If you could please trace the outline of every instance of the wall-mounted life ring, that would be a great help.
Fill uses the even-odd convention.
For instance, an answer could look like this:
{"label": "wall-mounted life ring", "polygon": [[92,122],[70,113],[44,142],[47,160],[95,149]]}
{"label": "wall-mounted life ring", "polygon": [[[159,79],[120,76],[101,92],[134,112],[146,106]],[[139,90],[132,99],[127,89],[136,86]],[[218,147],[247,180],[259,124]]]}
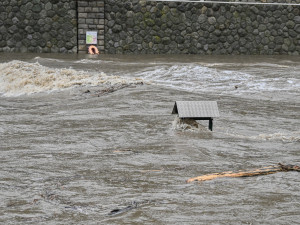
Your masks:
{"label": "wall-mounted life ring", "polygon": [[99,51],[97,47],[93,45],[91,45],[90,47],[89,45],[88,52],[88,53],[94,55],[95,54],[99,54]]}

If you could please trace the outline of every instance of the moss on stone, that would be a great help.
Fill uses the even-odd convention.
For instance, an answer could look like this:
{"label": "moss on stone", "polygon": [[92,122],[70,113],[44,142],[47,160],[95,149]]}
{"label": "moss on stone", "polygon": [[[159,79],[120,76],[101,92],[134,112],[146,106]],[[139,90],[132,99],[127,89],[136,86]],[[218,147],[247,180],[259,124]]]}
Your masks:
{"label": "moss on stone", "polygon": [[146,20],[145,18],[145,23],[149,26],[154,26],[155,25],[155,21],[153,19],[147,18]]}
{"label": "moss on stone", "polygon": [[149,12],[145,12],[144,15],[144,20],[148,18],[151,18],[151,13]]}
{"label": "moss on stone", "polygon": [[236,10],[233,14],[234,17],[237,18],[239,17],[239,14]]}
{"label": "moss on stone", "polygon": [[126,51],[130,49],[130,46],[129,45],[125,45],[122,47],[124,52],[125,51]]}
{"label": "moss on stone", "polygon": [[161,38],[158,36],[153,36],[153,41],[156,45],[157,44],[161,43]]}

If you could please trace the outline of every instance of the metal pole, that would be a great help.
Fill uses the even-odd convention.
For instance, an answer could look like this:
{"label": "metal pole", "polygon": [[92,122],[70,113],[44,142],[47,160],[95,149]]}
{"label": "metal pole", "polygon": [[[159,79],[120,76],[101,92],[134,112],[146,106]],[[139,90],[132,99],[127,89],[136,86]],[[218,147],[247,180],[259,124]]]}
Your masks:
{"label": "metal pole", "polygon": [[210,118],[209,121],[209,130],[211,130],[212,132],[213,126],[213,118]]}

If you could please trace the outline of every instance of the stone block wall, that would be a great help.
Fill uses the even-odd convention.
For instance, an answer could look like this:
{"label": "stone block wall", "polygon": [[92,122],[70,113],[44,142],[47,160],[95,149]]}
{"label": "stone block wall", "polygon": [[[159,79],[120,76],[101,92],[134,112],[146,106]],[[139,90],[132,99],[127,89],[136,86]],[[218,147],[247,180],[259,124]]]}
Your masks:
{"label": "stone block wall", "polygon": [[205,1],[211,1],[226,2],[230,2],[243,3],[248,2],[265,3],[285,3],[283,4],[290,3],[294,3],[299,4],[300,2],[300,0],[275,0],[277,1],[273,0],[202,0]]}
{"label": "stone block wall", "polygon": [[81,53],[87,53],[87,49],[88,47],[86,44],[86,32],[89,31],[97,31],[98,33],[97,42],[97,46],[100,52],[104,52],[104,0],[79,0],[78,3],[78,52]]}
{"label": "stone block wall", "polygon": [[73,53],[77,52],[77,17],[76,0],[0,0],[0,52],[48,52]]}
{"label": "stone block wall", "polygon": [[[215,2],[215,0],[196,2],[132,0],[0,0],[0,52],[20,52],[87,53],[86,36],[87,31],[98,31],[97,43],[100,53],[119,54],[266,54],[270,55],[277,54],[300,55],[300,0],[228,0],[233,3]],[[277,2],[292,3],[290,4],[281,4]],[[260,4],[268,2],[277,4]],[[244,4],[236,4],[237,1]]]}
{"label": "stone block wall", "polygon": [[180,2],[147,1],[141,0],[127,0],[121,1],[109,0],[105,0],[105,52],[112,54],[187,54],[281,54],[300,55],[300,5],[239,4]]}

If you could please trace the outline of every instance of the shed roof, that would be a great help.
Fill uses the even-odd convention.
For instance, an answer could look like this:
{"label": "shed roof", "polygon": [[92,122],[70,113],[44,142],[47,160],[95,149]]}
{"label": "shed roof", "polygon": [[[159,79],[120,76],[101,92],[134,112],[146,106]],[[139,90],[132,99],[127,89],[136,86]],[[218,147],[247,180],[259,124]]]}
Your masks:
{"label": "shed roof", "polygon": [[217,103],[216,101],[176,101],[174,106],[173,109],[172,114],[178,114],[179,118],[195,118],[193,119],[200,118],[206,118],[219,117],[219,113]]}

